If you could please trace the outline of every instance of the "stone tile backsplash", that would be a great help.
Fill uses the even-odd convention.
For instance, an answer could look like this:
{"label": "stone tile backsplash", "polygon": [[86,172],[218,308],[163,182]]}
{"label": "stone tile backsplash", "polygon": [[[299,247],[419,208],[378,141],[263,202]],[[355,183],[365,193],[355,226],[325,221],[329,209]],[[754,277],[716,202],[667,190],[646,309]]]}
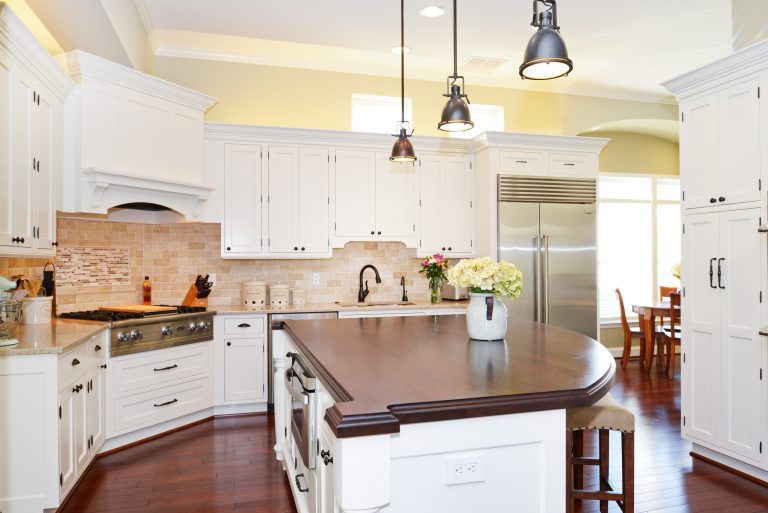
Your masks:
{"label": "stone tile backsplash", "polygon": [[[149,275],[153,286],[153,304],[179,304],[197,275],[215,273],[218,280],[209,298],[210,307],[240,305],[241,282],[255,280],[271,283],[282,283],[307,290],[307,303],[356,302],[359,270],[363,265],[371,263],[379,269],[383,284],[376,284],[372,273],[366,275],[371,293],[368,301],[401,299],[400,277],[404,276],[410,300],[428,300],[428,282],[418,272],[420,259],[416,258],[416,251],[394,242],[355,242],[334,251],[332,259],[306,260],[225,260],[220,257],[220,225],[211,223],[192,223],[157,225],[59,218],[58,223],[59,254],[56,271],[70,269],[70,274],[57,274],[57,312],[63,312],[97,308],[101,306],[140,302],[143,277]],[[22,259],[0,258],[0,275],[25,274],[30,275],[41,274],[46,259]],[[103,261],[83,277],[83,269],[73,271],[71,263],[63,260],[73,255],[92,259],[97,255],[103,256]],[[121,254],[129,255],[129,265],[117,264]],[[313,273],[319,273],[320,285],[312,284]],[[74,271],[81,277],[76,282],[70,278]],[[129,276],[114,277],[114,272]]]}

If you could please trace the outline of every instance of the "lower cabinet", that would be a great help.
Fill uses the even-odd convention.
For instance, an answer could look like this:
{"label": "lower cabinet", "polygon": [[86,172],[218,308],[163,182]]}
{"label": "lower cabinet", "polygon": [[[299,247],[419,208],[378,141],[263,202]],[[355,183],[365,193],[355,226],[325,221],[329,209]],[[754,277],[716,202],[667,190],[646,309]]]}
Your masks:
{"label": "lower cabinet", "polygon": [[334,457],[335,453],[333,440],[335,440],[324,420],[319,424],[319,445],[320,451],[318,460],[318,492],[319,496],[317,513],[336,513],[339,511],[335,502],[334,481]]}
{"label": "lower cabinet", "polygon": [[235,406],[267,402],[267,331],[266,327],[267,319],[265,314],[239,314],[231,316],[216,316],[215,323],[214,357],[216,374],[214,397],[216,406]]}

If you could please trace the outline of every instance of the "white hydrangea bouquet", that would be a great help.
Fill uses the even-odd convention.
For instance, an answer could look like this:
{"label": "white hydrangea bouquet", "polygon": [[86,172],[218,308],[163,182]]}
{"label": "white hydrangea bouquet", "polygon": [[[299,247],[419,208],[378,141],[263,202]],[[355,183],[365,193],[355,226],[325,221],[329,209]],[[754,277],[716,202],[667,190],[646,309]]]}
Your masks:
{"label": "white hydrangea bouquet", "polygon": [[489,257],[472,259],[464,259],[448,270],[447,277],[450,284],[454,286],[469,287],[472,292],[477,293],[492,294],[499,299],[504,298],[516,299],[523,293],[523,278],[519,270],[512,264],[505,261],[497,262]]}
{"label": "white hydrangea bouquet", "polygon": [[483,258],[462,260],[447,271],[448,282],[455,286],[471,288],[470,301],[466,311],[466,319],[468,334],[471,339],[490,341],[503,340],[507,332],[507,311],[502,299],[507,298],[515,300],[523,293],[523,278],[519,270],[509,262],[497,262],[487,256]]}

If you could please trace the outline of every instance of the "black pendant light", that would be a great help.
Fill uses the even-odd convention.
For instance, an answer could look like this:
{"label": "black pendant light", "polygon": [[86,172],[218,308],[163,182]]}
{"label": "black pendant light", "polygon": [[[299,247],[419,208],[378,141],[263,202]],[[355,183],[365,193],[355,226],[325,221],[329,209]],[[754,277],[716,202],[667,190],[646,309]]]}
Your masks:
{"label": "black pendant light", "polygon": [[[538,28],[537,32],[532,36],[525,50],[524,60],[519,69],[520,78],[536,80],[549,80],[567,75],[573,70],[573,64],[568,55],[565,43],[559,32],[560,28],[557,24],[557,9],[556,0],[533,0],[533,19],[530,25]],[[548,7],[546,11],[538,13],[538,2]]]}
{"label": "black pendant light", "polygon": [[390,161],[399,162],[413,162],[417,159],[415,155],[414,149],[409,137],[413,132],[409,134],[407,130],[408,123],[405,119],[405,105],[404,82],[404,57],[405,53],[404,34],[404,0],[401,0],[401,43],[400,47],[401,61],[401,119],[399,123],[399,133],[392,149],[390,157]]}
{"label": "black pendant light", "polygon": [[[464,77],[457,74],[457,1],[453,0],[453,37],[454,59],[454,67],[453,74],[447,78],[447,94],[442,95],[449,98],[442,112],[441,120],[438,125],[438,129],[445,131],[465,131],[471,129],[474,125],[471,119],[469,107],[469,101],[466,94],[462,94],[461,90],[464,85]],[[457,82],[461,79],[461,87]],[[467,98],[466,102],[463,98]]]}

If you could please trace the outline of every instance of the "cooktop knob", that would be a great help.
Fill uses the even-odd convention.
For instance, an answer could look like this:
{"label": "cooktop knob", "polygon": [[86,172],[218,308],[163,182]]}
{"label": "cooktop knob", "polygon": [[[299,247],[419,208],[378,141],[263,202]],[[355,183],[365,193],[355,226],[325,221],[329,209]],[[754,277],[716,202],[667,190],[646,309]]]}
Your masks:
{"label": "cooktop knob", "polygon": [[127,333],[123,332],[118,332],[116,337],[118,342],[123,342],[127,341],[129,337]]}
{"label": "cooktop knob", "polygon": [[209,329],[209,323],[205,321],[202,321],[197,323],[197,329],[200,331],[205,331]]}
{"label": "cooktop knob", "polygon": [[191,333],[192,332],[196,331],[198,327],[196,322],[191,322],[188,327],[188,329]]}
{"label": "cooktop knob", "polygon": [[143,338],[143,334],[140,331],[136,330],[132,330],[129,335],[132,340],[138,340],[142,338]]}
{"label": "cooktop knob", "polygon": [[174,332],[173,331],[172,327],[169,326],[165,326],[161,328],[161,335],[164,336],[168,336],[172,334]]}

